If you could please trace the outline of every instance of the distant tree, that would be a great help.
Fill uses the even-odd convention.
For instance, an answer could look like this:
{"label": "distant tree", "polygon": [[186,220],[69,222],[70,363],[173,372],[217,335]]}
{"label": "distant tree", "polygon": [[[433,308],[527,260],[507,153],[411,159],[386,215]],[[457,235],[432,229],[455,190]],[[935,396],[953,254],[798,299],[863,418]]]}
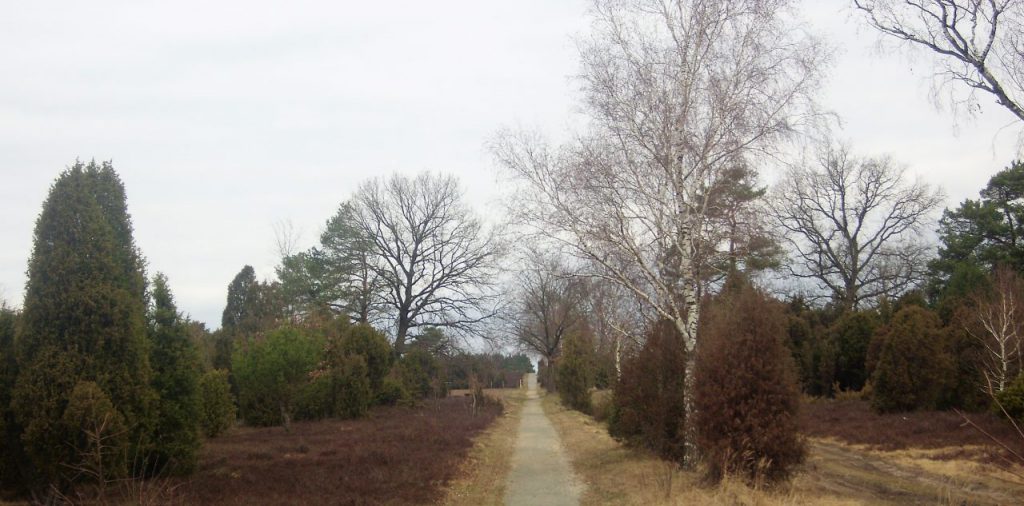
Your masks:
{"label": "distant tree", "polygon": [[936,60],[936,93],[950,85],[960,87],[957,94],[950,93],[953,107],[965,106],[970,113],[977,107],[976,92],[991,94],[998,103],[1020,119],[1024,121],[1024,46],[1019,36],[1024,20],[1024,9],[1018,0],[854,0],[855,7],[864,13],[869,25],[884,35],[917,48],[928,50]]}
{"label": "distant tree", "polygon": [[197,431],[198,407],[198,383],[200,368],[198,356],[189,336],[184,318],[179,314],[165,275],[159,273],[153,278],[149,319],[152,346],[151,359],[153,370],[153,387],[157,394],[157,421],[154,434],[154,450],[153,461],[148,464],[156,470],[168,470],[173,473],[188,473],[195,469],[198,458],[197,451],[200,445]]}
{"label": "distant tree", "polygon": [[953,297],[964,298],[977,287],[984,285],[985,274],[993,272],[998,265],[1005,265],[1018,272],[1024,272],[1024,162],[1017,161],[990,178],[989,182],[981,192],[978,200],[966,199],[957,209],[944,211],[939,226],[940,245],[937,258],[930,263],[933,292],[941,297]]}
{"label": "distant tree", "polygon": [[132,447],[119,449],[131,455],[144,455],[149,448],[155,420],[155,394],[152,389],[146,323],[144,263],[134,243],[123,185],[110,164],[76,163],[61,174],[54,183],[36,225],[33,251],[29,264],[27,285],[17,342],[21,366],[11,400],[32,471],[31,485],[41,490],[67,483],[68,466],[80,462],[80,454],[70,451],[82,430],[62,422],[73,392],[80,383],[93,383],[110,402],[130,432],[123,440]]}
{"label": "distant tree", "polygon": [[320,239],[321,247],[317,252],[327,266],[336,284],[336,290],[333,294],[338,300],[333,306],[346,312],[355,323],[368,323],[382,309],[384,284],[379,272],[381,259],[377,253],[372,235],[368,235],[358,220],[352,202],[345,202],[339,208],[335,215],[329,219]]}
{"label": "distant tree", "polygon": [[771,201],[772,215],[779,227],[784,231],[791,246],[792,261],[788,266],[788,273],[796,278],[815,280],[844,309],[857,309],[864,301],[874,301],[881,297],[895,297],[923,281],[929,246],[921,241],[919,233],[943,198],[940,192],[921,182],[906,182],[903,170],[887,158],[863,159],[853,157],[847,148],[828,144],[818,147],[816,166],[800,166],[790,169],[776,185]]}
{"label": "distant tree", "polygon": [[785,345],[786,319],[782,305],[761,293],[740,276],[728,278],[723,292],[709,303],[701,329],[701,339],[694,386],[695,420],[698,447],[707,466],[710,478],[718,480],[727,474],[738,474],[752,481],[778,481],[786,478],[804,458],[805,448],[798,432],[797,417],[800,399],[791,355]]}
{"label": "distant tree", "polygon": [[235,404],[226,370],[209,370],[200,377],[197,386],[199,411],[198,424],[204,435],[208,437],[216,437],[222,434],[235,423],[236,415]]}
{"label": "distant tree", "polygon": [[457,180],[453,177],[425,173],[413,178],[395,175],[387,179],[375,179],[361,184],[351,201],[353,215],[359,231],[373,243],[373,260],[368,264],[383,287],[383,306],[394,320],[394,351],[399,356],[404,353],[410,330],[424,325],[465,330],[493,315],[493,297],[489,290],[493,283],[499,250],[496,236],[489,232],[463,201]]}
{"label": "distant tree", "polygon": [[252,342],[278,326],[282,322],[285,304],[278,285],[261,282],[256,279],[254,269],[246,264],[228,286],[226,307],[222,315],[221,329],[216,337],[216,352],[214,363],[215,368],[229,368],[236,343],[246,347]]}
{"label": "distant tree", "polygon": [[521,354],[502,356],[502,369],[513,372],[528,373],[534,373],[535,371],[534,365],[527,355]]}
{"label": "distant tree", "polygon": [[908,306],[895,314],[891,322],[876,335],[879,349],[877,363],[872,374],[873,392],[871,402],[872,408],[879,412],[894,412],[921,409],[935,409],[939,404],[943,390],[948,383],[953,369],[953,360],[949,353],[940,320],[936,314],[920,306]]}
{"label": "distant tree", "polygon": [[[514,336],[522,349],[538,354],[549,365],[554,363],[561,350],[562,342],[568,334],[580,331],[583,317],[583,305],[586,295],[582,279],[571,275],[567,268],[556,259],[531,256],[527,268],[521,271],[516,279],[513,291],[514,300],[509,309],[509,319]],[[556,390],[555,384],[548,381],[554,377],[545,376],[543,386],[551,390]]]}

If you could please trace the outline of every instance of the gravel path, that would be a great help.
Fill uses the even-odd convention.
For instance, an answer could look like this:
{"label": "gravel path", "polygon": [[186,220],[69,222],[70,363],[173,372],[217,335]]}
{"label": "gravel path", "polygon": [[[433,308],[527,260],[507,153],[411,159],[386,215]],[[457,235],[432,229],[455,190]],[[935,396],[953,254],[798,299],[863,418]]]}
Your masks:
{"label": "gravel path", "polygon": [[543,412],[537,391],[536,374],[530,374],[527,379],[528,385],[527,399],[522,409],[521,420],[506,491],[505,504],[511,506],[558,505],[575,505],[579,503],[580,487],[574,478],[568,459],[552,424]]}

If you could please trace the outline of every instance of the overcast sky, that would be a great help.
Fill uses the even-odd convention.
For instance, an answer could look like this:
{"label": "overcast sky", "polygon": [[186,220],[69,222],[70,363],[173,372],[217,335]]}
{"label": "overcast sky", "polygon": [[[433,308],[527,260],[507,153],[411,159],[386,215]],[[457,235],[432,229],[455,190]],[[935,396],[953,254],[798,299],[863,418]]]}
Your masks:
{"label": "overcast sky", "polygon": [[[215,329],[219,324],[229,281],[247,263],[263,278],[272,277],[275,262],[274,223],[290,220],[302,234],[302,246],[311,246],[324,222],[360,181],[377,175],[435,170],[459,175],[471,203],[483,213],[493,212],[499,185],[485,143],[502,126],[521,125],[561,136],[574,120],[577,87],[570,78],[578,70],[573,36],[586,28],[588,0],[448,1],[138,2],[11,2],[4,7],[0,30],[0,298],[20,305],[34,223],[53,178],[75,159],[112,160],[126,186],[137,241],[153,271],[166,272],[181,309]],[[808,25],[840,49],[820,101],[844,121],[838,135],[863,155],[887,154],[908,166],[910,171],[945,189],[951,204],[976,195],[988,178],[1015,158],[1019,125],[987,96],[977,119],[955,121],[950,112],[937,110],[929,97],[929,60],[875,49],[876,37],[846,8],[847,1],[809,1],[802,11]]]}

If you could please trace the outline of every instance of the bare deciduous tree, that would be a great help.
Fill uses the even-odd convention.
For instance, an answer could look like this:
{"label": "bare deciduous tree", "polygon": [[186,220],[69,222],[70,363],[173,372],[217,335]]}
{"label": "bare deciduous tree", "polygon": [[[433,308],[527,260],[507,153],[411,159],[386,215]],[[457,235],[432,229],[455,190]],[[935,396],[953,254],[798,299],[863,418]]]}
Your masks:
{"label": "bare deciduous tree", "polygon": [[927,255],[931,248],[917,234],[943,200],[941,192],[921,182],[906,183],[903,169],[887,158],[856,158],[844,147],[825,144],[818,148],[813,162],[792,167],[777,184],[771,199],[771,212],[776,222],[785,233],[791,245],[792,262],[788,265],[789,273],[798,278],[815,280],[843,307],[856,308],[862,301],[897,295],[921,280],[925,272]]}
{"label": "bare deciduous tree", "polygon": [[561,243],[586,263],[599,266],[594,275],[622,285],[650,308],[655,316],[673,321],[693,350],[699,316],[700,265],[709,265],[706,256],[720,254],[721,239],[704,237],[712,190],[730,167],[751,166],[757,156],[773,152],[779,142],[816,117],[812,97],[819,84],[828,55],[817,39],[786,26],[780,13],[790,2],[783,0],[741,0],[721,3],[690,0],[595,0],[593,37],[581,44],[582,74],[586,110],[592,120],[588,132],[561,149],[550,149],[540,138],[523,133],[504,133],[493,147],[499,160],[525,188],[515,203],[516,217],[535,234]]}
{"label": "bare deciduous tree", "polygon": [[369,263],[383,287],[383,301],[395,322],[395,353],[403,353],[410,329],[425,325],[470,330],[472,325],[495,314],[488,306],[494,298],[490,290],[496,274],[496,261],[499,251],[495,235],[487,231],[463,202],[456,178],[425,173],[413,178],[396,175],[386,179],[374,179],[361,185],[351,200],[355,221],[372,243],[376,260]]}
{"label": "bare deciduous tree", "polygon": [[1021,370],[1021,349],[1024,338],[1024,283],[1012,269],[1002,267],[996,270],[991,291],[975,294],[971,299],[965,330],[982,344],[985,350],[983,362],[985,375],[991,382],[995,392],[1002,392]]}
{"label": "bare deciduous tree", "polygon": [[996,101],[1019,119],[1024,121],[1024,30],[1024,7],[1019,0],[854,0],[854,6],[865,14],[869,24],[884,35],[933,52],[937,62],[937,91],[950,84],[965,85],[969,93],[965,98],[954,99],[953,106],[967,105],[969,111],[976,103],[975,93],[979,91],[993,95]]}
{"label": "bare deciduous tree", "polygon": [[514,301],[510,308],[509,321],[511,330],[521,347],[540,356],[550,364],[558,356],[562,341],[568,333],[578,330],[582,320],[583,301],[585,296],[584,281],[580,278],[573,276],[557,258],[538,253],[527,257],[525,265],[516,278],[512,294]]}

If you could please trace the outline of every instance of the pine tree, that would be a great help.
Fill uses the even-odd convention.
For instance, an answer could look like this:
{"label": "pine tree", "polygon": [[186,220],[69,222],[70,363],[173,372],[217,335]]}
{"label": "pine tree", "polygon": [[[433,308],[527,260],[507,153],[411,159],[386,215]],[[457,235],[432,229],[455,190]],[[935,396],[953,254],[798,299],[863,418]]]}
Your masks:
{"label": "pine tree", "polygon": [[132,455],[142,455],[148,447],[154,421],[154,394],[150,386],[151,373],[146,335],[144,263],[132,239],[132,225],[127,211],[123,185],[109,163],[77,163],[61,174],[51,188],[35,228],[34,247],[29,264],[24,307],[17,341],[20,370],[11,401],[16,419],[23,429],[22,440],[33,471],[32,485],[36,487],[66,483],[67,466],[80,462],[72,446],[82,429],[61,422],[70,396],[79,382],[94,382],[124,419],[133,448],[125,449]]}
{"label": "pine tree", "polygon": [[157,471],[167,469],[175,473],[183,473],[192,471],[196,464],[199,445],[197,422],[198,418],[197,385],[200,368],[197,353],[189,339],[188,330],[183,319],[177,310],[165,275],[158,273],[153,281],[150,321],[150,333],[153,345],[151,360],[153,368],[153,386],[159,398],[156,431],[154,435],[154,461],[150,463]]}

